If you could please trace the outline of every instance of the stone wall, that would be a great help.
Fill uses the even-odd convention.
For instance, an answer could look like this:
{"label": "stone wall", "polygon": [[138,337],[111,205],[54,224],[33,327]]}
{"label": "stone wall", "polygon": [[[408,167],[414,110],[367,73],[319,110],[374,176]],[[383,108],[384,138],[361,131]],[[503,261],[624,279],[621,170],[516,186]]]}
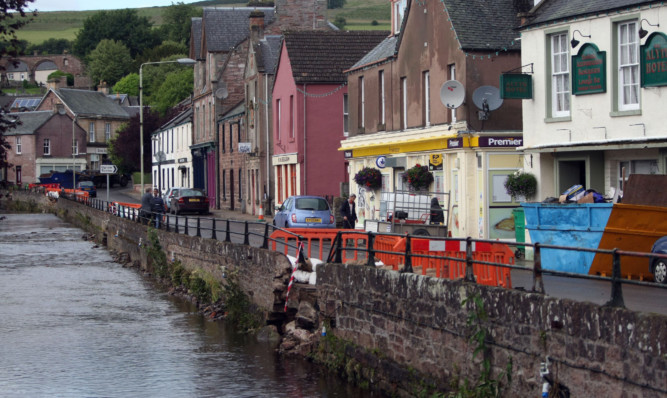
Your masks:
{"label": "stone wall", "polygon": [[[474,381],[480,369],[480,357],[473,360],[472,353],[476,346],[468,343],[470,328],[466,323],[473,304],[462,305],[465,299],[479,294],[489,318],[482,324],[488,332],[488,358],[491,362],[494,376],[504,370],[511,357],[513,368],[511,388],[504,396],[540,397],[542,382],[539,375],[540,364],[548,354],[553,362],[550,371],[558,371],[558,377],[572,392],[572,397],[658,397],[667,394],[667,317],[586,303],[564,300],[522,291],[486,287],[468,283],[375,269],[363,266],[326,264],[318,267],[319,307],[323,316],[335,326],[329,331],[337,337],[359,344],[356,356],[365,370],[376,368],[372,382],[386,390],[414,392],[410,376],[416,372],[432,377],[438,386],[449,386],[459,373]],[[387,362],[397,364],[391,374],[383,370]],[[369,360],[368,352],[379,353]],[[391,378],[392,373],[405,376]]]}

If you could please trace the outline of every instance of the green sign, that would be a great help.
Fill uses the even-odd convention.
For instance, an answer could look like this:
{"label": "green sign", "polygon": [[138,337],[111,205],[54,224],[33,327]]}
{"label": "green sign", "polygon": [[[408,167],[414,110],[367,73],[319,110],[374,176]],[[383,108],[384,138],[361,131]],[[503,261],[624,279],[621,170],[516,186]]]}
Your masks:
{"label": "green sign", "polygon": [[606,52],[598,50],[597,46],[591,43],[586,43],[581,48],[577,55],[572,56],[572,66],[573,70],[572,87],[572,95],[582,95],[600,93],[606,92]]}
{"label": "green sign", "polygon": [[654,32],[648,38],[645,44],[641,46],[641,61],[640,65],[641,71],[641,87],[662,86],[667,85],[667,37],[664,33],[658,32]]}
{"label": "green sign", "polygon": [[500,96],[504,99],[532,99],[532,76],[527,74],[511,73],[506,74],[501,74],[500,79]]}

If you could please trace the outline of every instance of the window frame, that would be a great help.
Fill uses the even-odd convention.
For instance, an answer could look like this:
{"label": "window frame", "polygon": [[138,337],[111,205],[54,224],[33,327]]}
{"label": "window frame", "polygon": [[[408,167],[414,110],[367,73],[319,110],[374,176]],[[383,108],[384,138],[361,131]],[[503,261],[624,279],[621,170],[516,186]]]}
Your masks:
{"label": "window frame", "polygon": [[348,138],[349,134],[349,98],[347,93],[343,94],[343,136]]}
{"label": "window frame", "polygon": [[[547,33],[548,77],[549,75],[548,94],[548,118],[558,120],[569,120],[571,116],[571,69],[569,37],[569,32],[565,30],[560,30]],[[556,59],[557,55],[562,67],[562,61],[565,59],[566,69],[556,71]],[[566,78],[565,87],[559,90],[559,78]],[[559,96],[563,103],[567,105],[567,109],[558,109]],[[557,37],[559,39],[558,46],[557,53],[555,47]]]}
{"label": "window frame", "polygon": [[22,153],[22,137],[18,136],[16,136],[15,139],[15,145],[16,143],[15,150],[17,155],[21,155]]}
{"label": "window frame", "polygon": [[[632,111],[638,111],[641,106],[640,73],[640,40],[638,34],[638,26],[639,24],[637,19],[631,19],[627,20],[619,21],[614,24],[615,38],[615,49],[617,53],[616,59],[617,65],[617,75],[615,81],[617,95],[616,108],[619,112]],[[635,90],[636,102],[626,102],[625,86]],[[624,36],[621,29],[635,25],[632,31],[628,30],[626,37],[634,40],[623,43]],[[635,80],[628,83],[625,81],[626,77],[623,70],[629,70],[632,75],[630,80]],[[629,60],[625,64],[623,60],[625,49],[630,49],[627,51],[628,59],[634,56],[634,60]]]}
{"label": "window frame", "polygon": [[89,122],[89,128],[88,132],[89,138],[89,142],[96,142],[95,123],[96,122]]}
{"label": "window frame", "polygon": [[49,156],[51,155],[51,151],[50,140],[49,138],[44,138],[43,145],[43,155],[45,156]]}

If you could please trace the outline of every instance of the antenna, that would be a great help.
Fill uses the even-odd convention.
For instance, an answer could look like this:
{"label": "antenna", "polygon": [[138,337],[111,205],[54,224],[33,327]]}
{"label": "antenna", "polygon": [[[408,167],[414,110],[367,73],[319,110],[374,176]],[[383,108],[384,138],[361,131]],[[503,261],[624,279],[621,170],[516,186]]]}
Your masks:
{"label": "antenna", "polygon": [[459,82],[455,80],[449,80],[442,85],[440,92],[440,99],[444,106],[450,109],[455,109],[462,105],[463,101],[465,97],[465,91],[463,85]]}
{"label": "antenna", "polygon": [[221,99],[223,100],[227,98],[229,94],[228,91],[226,84],[227,83],[222,83],[220,88],[218,88],[215,92],[215,94],[216,98]]}
{"label": "antenna", "polygon": [[478,112],[479,120],[488,120],[490,112],[499,108],[503,104],[503,100],[500,96],[500,92],[498,88],[493,86],[482,86],[473,91],[473,103],[481,110]]}

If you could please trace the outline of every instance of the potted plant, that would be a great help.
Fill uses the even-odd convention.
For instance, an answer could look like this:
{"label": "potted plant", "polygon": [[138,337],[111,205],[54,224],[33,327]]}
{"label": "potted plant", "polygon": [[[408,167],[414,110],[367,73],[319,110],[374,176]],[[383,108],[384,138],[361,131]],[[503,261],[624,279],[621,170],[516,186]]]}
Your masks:
{"label": "potted plant", "polygon": [[382,184],[382,177],[381,173],[378,169],[370,167],[365,167],[355,174],[354,180],[358,185],[374,190],[381,188]]}
{"label": "potted plant", "polygon": [[434,180],[433,174],[429,171],[428,166],[423,166],[417,163],[415,166],[407,170],[403,175],[403,181],[409,185],[413,190],[427,190],[430,185]]}
{"label": "potted plant", "polygon": [[504,183],[505,190],[516,202],[516,198],[524,198],[527,200],[533,198],[537,191],[537,178],[531,173],[524,172],[523,170],[518,170],[508,176]]}

